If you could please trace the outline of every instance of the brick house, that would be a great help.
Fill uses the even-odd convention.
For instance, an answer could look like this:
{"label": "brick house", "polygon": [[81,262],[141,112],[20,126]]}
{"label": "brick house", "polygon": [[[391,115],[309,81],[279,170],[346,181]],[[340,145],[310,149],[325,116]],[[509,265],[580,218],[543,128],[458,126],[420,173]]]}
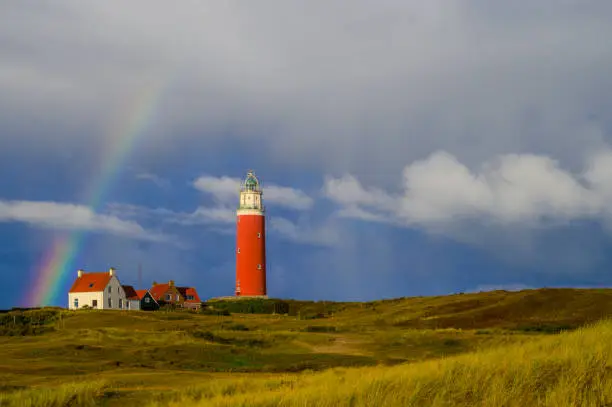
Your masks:
{"label": "brick house", "polygon": [[201,306],[201,301],[196,289],[193,287],[176,286],[173,280],[167,282],[169,283],[161,283],[161,284],[154,282],[149,292],[150,292],[154,300],[160,304],[170,304],[176,306],[198,310]]}

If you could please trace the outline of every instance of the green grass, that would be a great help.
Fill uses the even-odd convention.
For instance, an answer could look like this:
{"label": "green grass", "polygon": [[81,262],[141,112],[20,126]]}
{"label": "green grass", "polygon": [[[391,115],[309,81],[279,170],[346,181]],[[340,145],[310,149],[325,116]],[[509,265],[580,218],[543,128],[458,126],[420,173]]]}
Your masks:
{"label": "green grass", "polygon": [[[584,332],[578,328],[612,314],[612,290],[556,290],[548,289],[399,299],[362,303],[345,303],[286,301],[289,315],[259,314],[221,315],[217,313],[100,311],[92,310],[74,312],[53,310],[14,311],[0,315],[0,405],[76,405],[123,405],[145,399],[165,403],[177,402],[198,403],[203,400],[224,404],[223,396],[240,406],[240,394],[251,388],[258,394],[244,394],[245,400],[262,398],[261,405],[276,405],[278,394],[313,405],[330,401],[305,399],[300,391],[288,390],[293,386],[314,389],[339,388],[339,393],[355,400],[355,405],[367,405],[369,398],[351,387],[355,383],[371,391],[366,377],[381,385],[393,387],[396,379],[418,394],[422,386],[438,386],[436,393],[461,400],[452,386],[436,376],[438,363],[468,363],[471,370],[492,369],[485,360],[505,354],[523,355],[517,372],[537,358],[519,350],[535,346],[548,346]],[[431,382],[413,372],[424,370],[431,371]],[[600,325],[595,329],[609,334],[609,325]],[[389,401],[376,399],[377,405],[394,405]],[[295,405],[294,401],[283,401],[280,405]],[[263,303],[257,306],[265,312],[268,306]],[[543,352],[540,363],[549,363]],[[543,340],[550,345],[535,345]]]}

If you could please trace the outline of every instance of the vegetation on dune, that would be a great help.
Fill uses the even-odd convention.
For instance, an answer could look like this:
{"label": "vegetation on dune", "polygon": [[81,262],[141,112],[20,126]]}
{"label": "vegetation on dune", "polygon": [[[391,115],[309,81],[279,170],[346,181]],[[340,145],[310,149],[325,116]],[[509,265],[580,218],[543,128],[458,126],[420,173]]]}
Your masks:
{"label": "vegetation on dune", "polygon": [[[220,407],[239,406],[380,406],[546,406],[604,406],[612,404],[612,322],[606,321],[595,326],[556,336],[539,337],[528,344],[514,345],[451,357],[392,367],[336,368],[320,373],[282,374],[272,377],[225,377],[218,380],[204,380],[201,384],[174,391],[148,391],[145,405],[150,407],[187,405]],[[120,394],[103,382],[95,381],[56,387],[14,391],[0,396],[0,406],[58,406],[73,405],[92,406],[110,402]]]}
{"label": "vegetation on dune", "polygon": [[378,367],[370,368],[335,369],[319,374],[304,374],[264,380],[239,380],[207,385],[153,402],[150,406],[180,406],[185,404],[199,406],[328,406],[348,405],[353,406],[471,406],[604,406],[612,404],[612,322],[604,322],[594,327],[557,337],[543,338],[526,345],[517,345],[448,358],[389,368]]}
{"label": "vegetation on dune", "polygon": [[216,310],[223,310],[230,313],[253,314],[278,314],[292,316],[296,316],[302,319],[313,319],[330,317],[339,312],[355,306],[360,303],[345,303],[325,301],[320,301],[316,302],[312,301],[287,300],[275,299],[253,298],[243,298],[232,300],[211,300],[206,304],[209,311]]}
{"label": "vegetation on dune", "polygon": [[69,406],[90,407],[99,406],[101,401],[112,394],[107,392],[108,387],[106,383],[102,381],[90,381],[82,383],[73,383],[63,384],[53,388],[35,388],[4,393],[0,392],[0,406],[7,407],[60,407]]}
{"label": "vegetation on dune", "polygon": [[[341,303],[254,299],[235,301],[212,301],[200,312],[161,310],[156,312],[42,309],[14,310],[0,314],[0,405],[121,405],[153,399],[158,404],[247,405],[333,405],[340,400],[353,400],[353,405],[419,405],[455,405],[538,405],[580,405],[600,405],[579,391],[580,386],[611,386],[606,366],[612,333],[611,322],[582,330],[585,325],[612,314],[612,290],[553,290],[461,294],[442,297],[405,298],[361,303]],[[278,314],[280,302],[290,312]],[[596,376],[587,375],[586,368],[593,368]]]}
{"label": "vegetation on dune", "polygon": [[0,313],[0,336],[15,336],[38,335],[55,330],[55,322],[60,319],[62,310],[48,308],[44,309],[21,310],[17,309],[4,313]]}

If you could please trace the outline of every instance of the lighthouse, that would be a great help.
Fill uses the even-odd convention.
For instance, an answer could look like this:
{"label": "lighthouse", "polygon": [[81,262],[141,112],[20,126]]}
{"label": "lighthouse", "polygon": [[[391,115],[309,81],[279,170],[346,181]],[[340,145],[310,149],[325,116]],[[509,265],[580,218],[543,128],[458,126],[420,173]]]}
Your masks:
{"label": "lighthouse", "polygon": [[239,205],[237,211],[236,278],[235,296],[243,297],[263,297],[267,296],[266,285],[265,210],[263,205],[261,184],[253,171],[248,171],[247,175],[240,188]]}

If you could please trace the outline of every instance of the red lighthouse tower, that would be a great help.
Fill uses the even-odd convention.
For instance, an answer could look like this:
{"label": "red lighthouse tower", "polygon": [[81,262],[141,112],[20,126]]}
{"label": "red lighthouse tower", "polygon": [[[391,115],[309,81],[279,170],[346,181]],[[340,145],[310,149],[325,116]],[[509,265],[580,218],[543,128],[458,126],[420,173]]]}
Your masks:
{"label": "red lighthouse tower", "polygon": [[235,296],[266,296],[266,264],[265,241],[265,211],[262,199],[262,191],[260,183],[253,171],[249,171],[244,181],[241,185],[239,206],[237,212],[237,236],[236,259],[236,283]]}

